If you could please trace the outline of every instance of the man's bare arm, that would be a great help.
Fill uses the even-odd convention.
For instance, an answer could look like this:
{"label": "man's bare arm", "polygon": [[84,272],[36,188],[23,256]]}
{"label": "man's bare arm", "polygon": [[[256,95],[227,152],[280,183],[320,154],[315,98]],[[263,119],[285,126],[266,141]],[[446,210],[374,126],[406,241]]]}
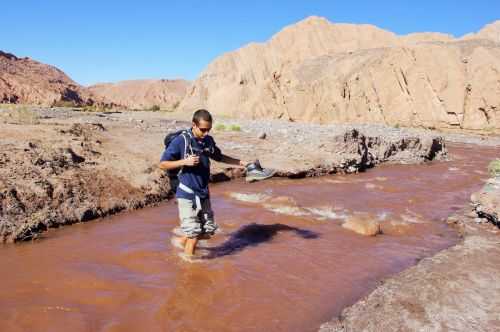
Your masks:
{"label": "man's bare arm", "polygon": [[238,159],[222,154],[222,157],[220,161],[221,162],[228,164],[240,166],[245,166],[249,163],[246,161]]}
{"label": "man's bare arm", "polygon": [[172,161],[164,161],[160,162],[159,167],[160,169],[165,170],[169,170],[182,167],[183,166],[194,166],[198,164],[199,162],[199,157],[194,155],[192,155],[184,159]]}

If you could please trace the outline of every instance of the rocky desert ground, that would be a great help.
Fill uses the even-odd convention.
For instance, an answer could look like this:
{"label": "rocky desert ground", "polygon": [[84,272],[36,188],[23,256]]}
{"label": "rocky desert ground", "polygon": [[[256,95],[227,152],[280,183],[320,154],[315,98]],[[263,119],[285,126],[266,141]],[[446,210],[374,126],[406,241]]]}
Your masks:
{"label": "rocky desert ground", "polygon": [[[157,203],[170,197],[168,178],[157,166],[163,149],[163,137],[169,132],[190,127],[190,121],[169,119],[156,112],[88,112],[64,108],[51,109],[15,107],[10,110],[3,109],[0,114],[1,120],[2,167],[1,178],[2,219],[0,226],[1,239],[8,242],[33,238],[48,228],[93,219],[127,209],[133,209]],[[224,153],[249,161],[259,159],[264,166],[278,170],[276,175],[295,178],[328,174],[357,172],[384,162],[403,163],[423,162],[446,157],[446,148],[442,138],[432,133],[416,134],[405,130],[380,126],[326,126],[275,122],[223,120],[215,130],[215,137]],[[243,169],[221,165],[215,165],[212,177],[214,181],[222,181],[243,175]],[[227,130],[216,129],[227,124]]]}

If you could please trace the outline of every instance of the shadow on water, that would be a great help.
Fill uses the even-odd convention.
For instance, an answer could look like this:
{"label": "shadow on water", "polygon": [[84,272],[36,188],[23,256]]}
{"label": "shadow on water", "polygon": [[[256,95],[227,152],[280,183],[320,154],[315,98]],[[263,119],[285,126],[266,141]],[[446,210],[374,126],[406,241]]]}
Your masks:
{"label": "shadow on water", "polygon": [[241,251],[250,246],[256,246],[262,243],[269,241],[280,232],[287,231],[293,231],[299,236],[306,239],[314,239],[319,237],[318,233],[311,231],[278,223],[269,225],[264,225],[254,223],[243,226],[235,232],[230,235],[229,239],[220,245],[212,248],[207,248],[210,252],[205,258],[211,259],[236,253]]}

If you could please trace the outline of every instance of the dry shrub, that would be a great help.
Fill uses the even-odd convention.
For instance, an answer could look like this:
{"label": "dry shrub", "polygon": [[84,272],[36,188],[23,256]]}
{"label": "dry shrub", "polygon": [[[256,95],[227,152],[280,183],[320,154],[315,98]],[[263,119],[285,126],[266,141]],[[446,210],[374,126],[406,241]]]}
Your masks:
{"label": "dry shrub", "polygon": [[488,170],[491,176],[494,177],[500,176],[500,159],[496,159],[492,161],[491,161],[488,166]]}
{"label": "dry shrub", "polygon": [[41,123],[40,122],[40,117],[38,113],[32,109],[26,106],[23,106],[16,108],[10,112],[11,117],[13,118],[16,123],[23,124],[32,125]]}

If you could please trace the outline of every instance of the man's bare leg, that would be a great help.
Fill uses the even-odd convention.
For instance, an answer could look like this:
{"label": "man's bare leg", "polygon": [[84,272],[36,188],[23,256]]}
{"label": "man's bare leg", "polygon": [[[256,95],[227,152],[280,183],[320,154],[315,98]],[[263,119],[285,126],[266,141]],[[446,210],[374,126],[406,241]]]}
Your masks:
{"label": "man's bare leg", "polygon": [[185,246],[184,249],[184,253],[188,256],[193,256],[195,252],[196,245],[198,241],[198,239],[196,238],[186,238]]}
{"label": "man's bare leg", "polygon": [[187,239],[187,237],[183,236],[173,236],[170,241],[173,246],[180,249],[184,250]]}

